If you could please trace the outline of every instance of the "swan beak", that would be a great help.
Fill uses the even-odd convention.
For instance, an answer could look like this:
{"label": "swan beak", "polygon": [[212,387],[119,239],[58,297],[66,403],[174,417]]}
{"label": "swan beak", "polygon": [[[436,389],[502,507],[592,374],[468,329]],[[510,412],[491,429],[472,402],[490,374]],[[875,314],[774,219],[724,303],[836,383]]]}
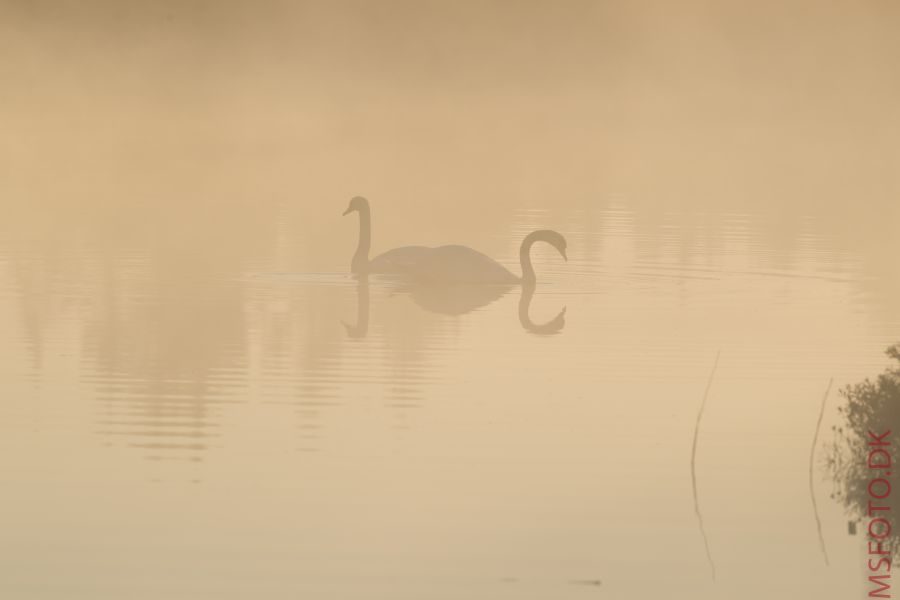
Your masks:
{"label": "swan beak", "polygon": [[568,260],[566,252],[565,248],[564,250],[563,248],[560,252],[565,261],[567,262]]}
{"label": "swan beak", "polygon": [[348,207],[342,214],[342,216],[345,216],[353,211],[354,210],[350,207]]}

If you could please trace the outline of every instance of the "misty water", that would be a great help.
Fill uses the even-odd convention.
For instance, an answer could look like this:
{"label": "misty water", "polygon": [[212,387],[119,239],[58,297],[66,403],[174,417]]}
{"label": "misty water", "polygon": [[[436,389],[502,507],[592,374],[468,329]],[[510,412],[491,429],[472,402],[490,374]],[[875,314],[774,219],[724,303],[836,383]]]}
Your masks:
{"label": "misty water", "polygon": [[[886,23],[846,8],[818,17],[800,34],[823,45],[809,54],[791,30],[773,29],[759,46],[744,15],[728,14],[722,23],[659,20],[634,9],[591,11],[593,22],[531,6],[510,25],[498,9],[469,23],[466,10],[432,7],[445,20],[406,15],[425,32],[322,7],[296,22],[234,8],[188,15],[158,9],[58,13],[10,1],[3,43],[18,52],[0,59],[14,90],[2,98],[0,262],[0,596],[12,598],[351,598],[430,599],[863,597],[868,588],[864,534],[851,535],[823,460],[839,421],[838,388],[877,375],[887,364],[884,349],[900,340],[896,120],[891,83],[879,78],[894,42]],[[373,253],[408,244],[473,246],[519,274],[519,243],[533,229],[558,230],[568,241],[568,261],[547,245],[535,245],[536,289],[421,286],[378,274],[361,281],[348,273],[358,234],[356,215],[341,216],[351,197],[362,194],[373,204]],[[335,34],[294,37],[311,18]],[[828,34],[850,23],[840,44]],[[538,48],[500,45],[527,38]],[[592,22],[612,37],[592,37]]]}

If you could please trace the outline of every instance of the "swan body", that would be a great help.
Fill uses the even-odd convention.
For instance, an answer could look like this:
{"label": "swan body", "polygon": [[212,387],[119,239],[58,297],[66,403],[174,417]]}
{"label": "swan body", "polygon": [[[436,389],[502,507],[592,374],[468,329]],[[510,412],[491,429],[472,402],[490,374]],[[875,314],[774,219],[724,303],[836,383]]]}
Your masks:
{"label": "swan body", "polygon": [[385,252],[377,256],[369,261],[367,267],[367,273],[394,274],[400,274],[409,273],[415,266],[419,262],[425,258],[433,249],[423,246],[406,246],[392,249]]}
{"label": "swan body", "polygon": [[552,230],[536,230],[526,236],[520,247],[520,262],[523,276],[518,277],[497,262],[480,252],[465,246],[455,245],[441,246],[422,256],[416,261],[410,273],[414,280],[421,282],[452,284],[493,284],[508,285],[513,284],[534,285],[536,277],[531,260],[530,251],[533,244],[540,241],[551,244],[566,259],[566,241],[562,235]]}
{"label": "swan body", "polygon": [[446,245],[431,249],[429,253],[420,257],[413,266],[410,272],[411,277],[418,282],[429,283],[509,284],[517,284],[521,279],[486,255],[469,247],[460,245]]}
{"label": "swan body", "polygon": [[493,284],[508,285],[520,283],[532,286],[535,282],[535,274],[531,260],[530,251],[533,244],[540,241],[550,244],[566,259],[566,240],[560,233],[550,230],[536,230],[526,236],[520,247],[521,278],[484,254],[464,245],[448,245],[432,248],[421,246],[409,246],[392,249],[370,260],[368,256],[371,244],[371,212],[368,201],[358,196],[352,199],[344,214],[359,212],[360,232],[358,246],[351,263],[351,272],[357,275],[374,273],[398,274],[407,276],[416,282],[439,284]]}

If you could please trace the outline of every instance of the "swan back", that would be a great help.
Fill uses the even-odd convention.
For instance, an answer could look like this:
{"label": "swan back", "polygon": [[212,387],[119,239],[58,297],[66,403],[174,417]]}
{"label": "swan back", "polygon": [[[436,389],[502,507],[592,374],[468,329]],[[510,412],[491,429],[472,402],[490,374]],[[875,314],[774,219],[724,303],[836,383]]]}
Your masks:
{"label": "swan back", "polygon": [[414,279],[419,282],[442,283],[497,284],[510,284],[518,282],[519,278],[504,267],[486,255],[471,248],[459,245],[447,245],[431,249],[429,255],[418,263],[411,273]]}
{"label": "swan back", "polygon": [[371,273],[386,274],[407,274],[415,270],[418,264],[430,257],[434,249],[422,246],[406,246],[392,249],[385,252],[375,257],[368,263],[367,272]]}

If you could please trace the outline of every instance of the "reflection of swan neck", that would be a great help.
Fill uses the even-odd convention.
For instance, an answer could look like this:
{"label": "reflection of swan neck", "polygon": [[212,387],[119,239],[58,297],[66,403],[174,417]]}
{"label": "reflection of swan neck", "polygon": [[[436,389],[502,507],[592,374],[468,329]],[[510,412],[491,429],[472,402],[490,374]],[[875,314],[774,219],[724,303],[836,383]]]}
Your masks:
{"label": "reflection of swan neck", "polygon": [[530,254],[532,245],[541,238],[540,232],[536,231],[529,234],[523,241],[520,247],[520,260],[522,272],[522,280],[523,284],[527,284],[534,285],[536,281],[536,275],[532,263]]}
{"label": "reflection of swan neck", "polygon": [[530,333],[546,335],[559,333],[565,327],[565,319],[566,309],[564,306],[554,319],[542,324],[537,324],[532,321],[530,317],[530,307],[531,301],[535,292],[535,287],[534,283],[526,283],[522,284],[522,291],[519,302],[518,311],[518,315],[521,326]]}
{"label": "reflection of swan neck", "polygon": [[352,338],[361,339],[367,336],[369,320],[369,307],[370,303],[369,294],[369,285],[367,273],[362,273],[359,277],[357,285],[357,314],[356,323],[352,325],[344,323],[348,336]]}
{"label": "reflection of swan neck", "polygon": [[518,306],[518,315],[520,323],[526,330],[533,329],[534,325],[530,318],[530,306],[535,290],[535,286],[533,282],[523,284]]}
{"label": "reflection of swan neck", "polygon": [[359,211],[359,235],[358,246],[351,263],[351,272],[356,273],[365,272],[369,261],[369,253],[371,245],[371,218],[369,206],[365,205]]}

